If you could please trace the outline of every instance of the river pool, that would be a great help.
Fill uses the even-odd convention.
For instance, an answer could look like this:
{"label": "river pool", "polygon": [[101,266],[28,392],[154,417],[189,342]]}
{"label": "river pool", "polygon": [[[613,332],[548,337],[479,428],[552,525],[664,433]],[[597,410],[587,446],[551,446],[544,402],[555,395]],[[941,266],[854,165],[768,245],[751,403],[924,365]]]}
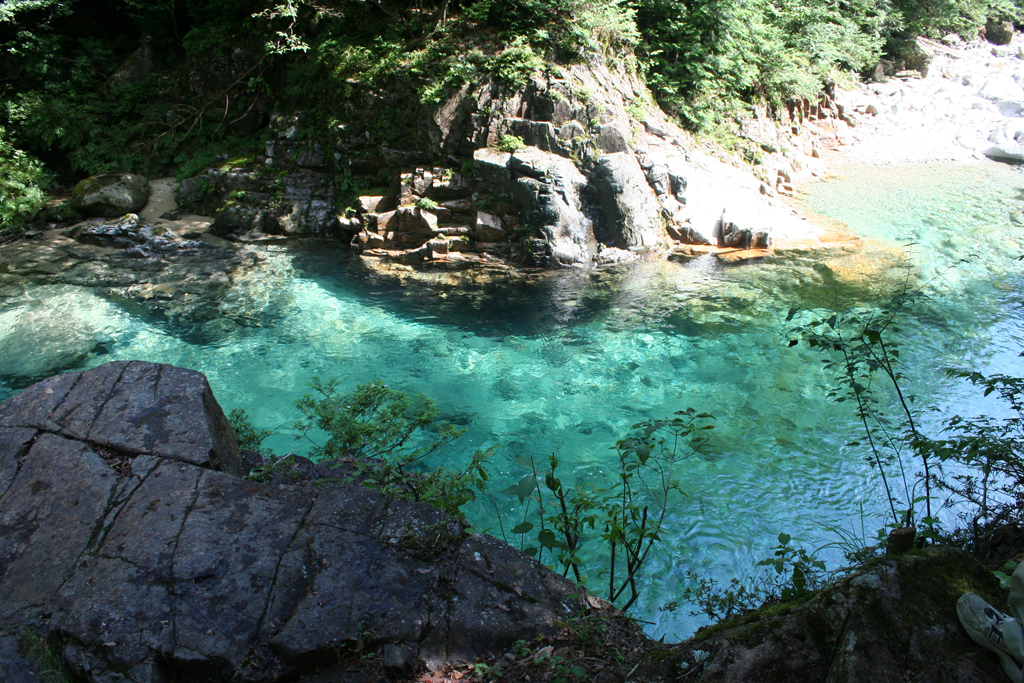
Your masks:
{"label": "river pool", "polygon": [[[267,259],[284,277],[273,286],[286,288],[285,306],[275,326],[229,330],[213,344],[187,342],[165,326],[135,316],[90,291],[72,287],[43,287],[0,304],[0,325],[30,325],[44,335],[48,317],[72,315],[89,319],[106,342],[101,351],[66,368],[74,370],[124,358],[170,363],[205,372],[224,410],[244,408],[255,425],[277,433],[265,444],[279,453],[305,450],[290,424],[299,415],[293,404],[314,376],[338,378],[345,389],[379,376],[391,385],[435,397],[443,417],[469,428],[467,434],[434,462],[458,468],[476,448],[499,445],[491,465],[499,490],[522,474],[516,455],[557,453],[567,471],[594,483],[611,474],[612,445],[635,423],[691,407],[714,414],[716,426],[703,453],[684,462],[679,479],[686,496],[676,502],[642,583],[643,598],[634,611],[654,637],[683,638],[704,621],[683,609],[669,614],[657,608],[682,593],[687,569],[717,578],[750,577],[784,530],[810,550],[835,538],[829,524],[871,536],[884,523],[885,497],[862,447],[845,445],[858,437],[859,425],[849,404],[835,405],[825,397],[834,384],[815,350],[787,346],[790,308],[823,310],[875,305],[891,296],[907,278],[927,294],[913,305],[902,325],[904,380],[920,405],[938,409],[923,419],[932,429],[943,415],[998,408],[979,399],[971,387],[944,377],[947,366],[1023,373],[1024,328],[1020,314],[1024,236],[1010,215],[1024,206],[1024,175],[1014,167],[986,163],[889,169],[840,169],[833,179],[810,186],[803,199],[808,209],[845,223],[866,242],[862,250],[789,253],[741,265],[723,265],[712,257],[621,266],[602,272],[566,271],[528,283],[482,285],[459,289],[442,284],[418,286],[370,278],[346,250],[267,248]],[[477,527],[497,532],[490,500],[467,509]],[[0,379],[0,399],[25,385]],[[497,494],[499,506],[513,508],[511,498]],[[833,565],[841,561],[835,551],[824,552]]]}

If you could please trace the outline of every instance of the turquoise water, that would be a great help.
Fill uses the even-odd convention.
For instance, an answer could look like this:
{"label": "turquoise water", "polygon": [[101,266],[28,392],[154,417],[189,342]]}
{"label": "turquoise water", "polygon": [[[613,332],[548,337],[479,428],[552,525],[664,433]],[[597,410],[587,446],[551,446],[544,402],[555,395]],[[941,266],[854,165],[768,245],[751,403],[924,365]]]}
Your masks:
{"label": "turquoise water", "polygon": [[[91,367],[110,360],[143,358],[204,371],[224,409],[244,408],[255,425],[278,432],[266,445],[279,453],[305,450],[290,425],[299,416],[293,405],[313,376],[338,378],[346,389],[379,376],[391,385],[437,398],[442,417],[470,428],[465,437],[436,461],[457,468],[475,448],[499,445],[492,467],[499,489],[522,474],[514,457],[557,453],[566,468],[595,483],[610,472],[613,445],[634,423],[691,407],[717,416],[705,453],[686,461],[679,473],[685,496],[674,507],[643,583],[644,598],[634,611],[655,637],[684,638],[703,620],[657,609],[684,589],[686,569],[721,579],[750,576],[783,530],[811,549],[835,538],[825,524],[875,531],[887,506],[862,449],[845,445],[859,435],[852,409],[825,398],[833,383],[815,351],[787,347],[787,311],[793,307],[823,309],[873,305],[895,291],[911,266],[911,282],[927,292],[903,325],[905,372],[919,403],[940,408],[927,424],[935,425],[941,414],[986,407],[968,386],[945,379],[941,369],[955,365],[1024,373],[1018,354],[1024,347],[1019,311],[1024,237],[1008,216],[1023,203],[1024,176],[1011,167],[983,164],[895,170],[861,169],[811,187],[805,201],[810,209],[842,221],[869,241],[862,252],[798,252],[743,265],[724,266],[712,258],[624,266],[601,272],[562,272],[524,282],[453,287],[444,281],[414,285],[371,277],[348,252],[319,246],[310,250],[267,249],[267,263],[280,275],[273,284],[284,308],[274,326],[238,329],[207,345],[189,342],[163,326],[131,315],[92,292],[70,287],[42,288],[0,305],[0,330],[44,326],[51,312],[107,339],[103,352],[69,367]],[[489,500],[468,510],[475,524],[498,533]],[[40,343],[20,346],[22,353],[56,354]],[[21,388],[14,382],[0,386],[0,397]],[[499,493],[499,507],[515,507]]]}

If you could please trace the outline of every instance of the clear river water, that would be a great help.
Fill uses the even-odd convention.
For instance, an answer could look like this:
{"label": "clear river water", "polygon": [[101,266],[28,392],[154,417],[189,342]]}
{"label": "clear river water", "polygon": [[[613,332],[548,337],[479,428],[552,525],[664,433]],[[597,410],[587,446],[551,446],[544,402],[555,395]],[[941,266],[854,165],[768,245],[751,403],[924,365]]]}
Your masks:
{"label": "clear river water", "polygon": [[[70,287],[44,287],[0,304],[0,326],[38,324],[49,316],[87,316],[112,343],[69,370],[121,359],[142,359],[189,367],[206,373],[223,408],[245,408],[254,424],[277,432],[266,444],[276,452],[305,451],[290,423],[299,416],[294,404],[313,376],[338,378],[346,389],[379,376],[393,386],[435,397],[443,417],[469,428],[467,434],[434,462],[458,468],[476,448],[499,445],[491,465],[499,490],[522,474],[516,455],[557,453],[567,472],[596,483],[612,473],[613,445],[634,423],[691,407],[714,414],[716,426],[703,453],[686,461],[678,472],[682,491],[642,581],[643,598],[634,610],[652,636],[683,639],[705,620],[657,608],[681,594],[689,569],[726,583],[730,577],[751,577],[782,531],[810,550],[836,539],[833,525],[872,539],[888,506],[864,448],[850,445],[861,429],[850,404],[834,404],[825,396],[835,385],[814,349],[787,346],[790,308],[824,310],[879,305],[907,279],[925,292],[901,323],[904,380],[920,406],[936,408],[924,417],[927,430],[955,412],[998,409],[965,383],[945,378],[944,368],[962,367],[1021,374],[1024,336],[1020,307],[1024,275],[1024,229],[1011,221],[1011,213],[1024,207],[1024,176],[1017,168],[987,163],[839,170],[833,179],[811,185],[804,199],[807,209],[844,223],[863,240],[863,249],[790,253],[741,265],[725,265],[708,256],[684,262],[641,263],[600,272],[563,271],[531,283],[422,287],[367,278],[349,253],[268,248],[268,260],[284,275],[271,286],[286,289],[285,305],[275,326],[239,329],[208,345],[186,341],[166,327],[136,317],[92,292]],[[467,509],[477,527],[498,532],[490,500]],[[0,399],[22,387],[0,379]],[[835,550],[823,551],[833,567],[842,561]],[[498,506],[514,509],[509,497],[498,494]]]}

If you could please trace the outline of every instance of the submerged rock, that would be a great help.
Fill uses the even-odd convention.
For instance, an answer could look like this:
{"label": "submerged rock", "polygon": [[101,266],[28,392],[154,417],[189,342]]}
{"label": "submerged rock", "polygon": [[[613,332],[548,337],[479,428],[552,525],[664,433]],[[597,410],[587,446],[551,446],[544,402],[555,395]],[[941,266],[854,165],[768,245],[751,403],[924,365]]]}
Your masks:
{"label": "submerged rock", "polygon": [[19,380],[38,379],[72,366],[95,352],[106,352],[107,346],[124,333],[128,324],[127,316],[116,307],[87,289],[64,285],[53,285],[34,288],[31,292],[10,299],[0,314],[0,376],[15,378]]}
{"label": "submerged rock", "polygon": [[147,258],[153,255],[165,254],[180,250],[205,248],[210,246],[200,240],[182,239],[166,228],[143,224],[136,214],[130,213],[115,220],[86,223],[73,229],[72,234],[79,242],[100,246],[125,249],[127,255],[137,258]]}
{"label": "submerged rock", "polygon": [[[152,314],[174,334],[211,341],[202,327],[211,320],[228,319],[242,327],[259,326],[279,317],[290,302],[290,293],[278,285],[284,275],[281,264],[250,247],[230,244],[205,232],[210,221],[191,216],[179,222],[160,221],[153,226],[131,214],[116,220],[85,223],[68,229],[47,231],[38,240],[19,240],[2,244],[3,280],[0,295],[12,304],[4,315],[14,315],[20,308],[16,297],[38,285],[66,285],[96,288],[89,298],[96,301],[111,300],[134,311]],[[27,376],[38,377],[67,367],[70,360],[54,364],[47,360]],[[39,356],[45,356],[46,341],[28,327],[16,331],[30,348],[32,339],[40,339]],[[78,318],[91,320],[99,318],[85,310],[60,323],[61,328]],[[0,349],[0,366],[4,366],[4,357],[14,357]],[[67,335],[57,333],[53,339],[67,339]],[[0,337],[7,331],[0,325]]]}
{"label": "submerged rock", "polygon": [[[229,425],[202,374],[170,366],[139,362],[119,362],[42,381],[0,405],[0,528],[6,541],[0,555],[0,632],[19,632],[28,625],[62,644],[63,659],[76,676],[98,683],[155,683],[168,680],[239,681],[332,680],[351,665],[341,656],[351,644],[362,652],[382,650],[396,669],[477,657],[558,629],[556,623],[576,610],[576,587],[526,556],[488,537],[464,534],[461,525],[430,505],[387,499],[374,490],[338,483],[318,486],[259,483],[242,479],[242,462]],[[8,665],[6,651],[0,648],[0,672]]]}

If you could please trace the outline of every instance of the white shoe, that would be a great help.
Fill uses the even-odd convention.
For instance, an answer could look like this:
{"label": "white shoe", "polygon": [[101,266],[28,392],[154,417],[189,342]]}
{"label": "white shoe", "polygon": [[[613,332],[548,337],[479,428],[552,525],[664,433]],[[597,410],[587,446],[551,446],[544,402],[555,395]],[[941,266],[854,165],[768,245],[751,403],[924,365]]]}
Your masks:
{"label": "white shoe", "polygon": [[998,655],[1004,670],[1013,683],[1024,683],[1021,667],[1011,654],[1006,644],[1003,632],[1004,628],[1021,628],[1014,620],[996,610],[975,593],[964,593],[957,601],[957,615],[960,622],[973,641]]}

